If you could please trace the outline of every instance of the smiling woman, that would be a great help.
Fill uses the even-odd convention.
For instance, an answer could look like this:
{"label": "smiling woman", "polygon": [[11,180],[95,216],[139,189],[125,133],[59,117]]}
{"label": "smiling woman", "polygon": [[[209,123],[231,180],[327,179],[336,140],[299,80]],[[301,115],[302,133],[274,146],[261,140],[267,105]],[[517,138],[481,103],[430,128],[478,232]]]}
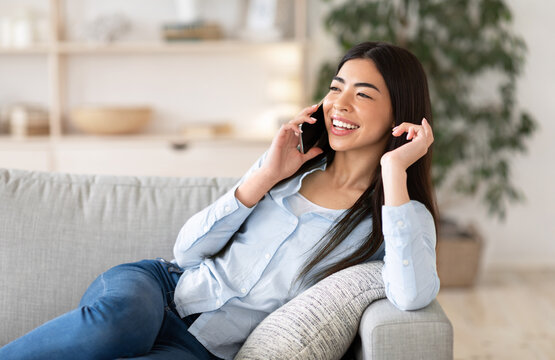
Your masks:
{"label": "smiling woman", "polygon": [[234,357],[248,336],[263,319],[316,282],[347,267],[366,262],[384,260],[382,275],[386,296],[398,309],[411,310],[426,307],[440,291],[435,256],[436,237],[435,220],[437,215],[430,179],[430,148],[433,141],[430,104],[425,75],[417,59],[406,50],[388,44],[367,42],[352,48],[340,63],[327,95],[323,100],[324,120],[326,129],[316,146],[304,153],[299,150],[299,124],[316,121],[310,117],[318,106],[308,107],[280,128],[268,150],[239,181],[235,186],[211,205],[187,220],[176,239],[173,262],[150,260],[117,266],[102,274],[86,291],[79,308],[47,323],[0,349],[0,358],[112,359],[120,357],[209,359]]}
{"label": "smiling woman", "polygon": [[[312,282],[319,280],[337,271],[369,259],[376,253],[383,242],[387,220],[382,217],[389,209],[412,203],[426,208],[429,218],[422,221],[433,223],[432,249],[428,249],[428,262],[419,274],[432,270],[426,291],[439,291],[439,283],[435,267],[435,231],[438,216],[430,173],[433,141],[431,106],[425,72],[417,58],[405,49],[385,43],[365,42],[350,49],[341,60],[328,92],[323,101],[327,134],[323,133],[318,145],[322,152],[302,165],[292,178],[306,173],[324,160],[327,166],[326,170],[309,173],[303,180],[300,193],[315,203],[330,208],[349,208],[337,222],[300,274],[305,280],[310,270],[333,252],[365,218],[372,217],[372,230],[361,245],[354,251],[318,273],[312,278]],[[302,113],[289,123],[313,122],[309,114]],[[393,283],[389,293],[392,300],[396,290],[401,297],[402,288]],[[384,272],[394,271],[395,267],[386,261]],[[357,129],[345,129],[344,123],[354,125]],[[402,246],[413,246],[410,242]],[[387,254],[388,242],[385,242]]]}

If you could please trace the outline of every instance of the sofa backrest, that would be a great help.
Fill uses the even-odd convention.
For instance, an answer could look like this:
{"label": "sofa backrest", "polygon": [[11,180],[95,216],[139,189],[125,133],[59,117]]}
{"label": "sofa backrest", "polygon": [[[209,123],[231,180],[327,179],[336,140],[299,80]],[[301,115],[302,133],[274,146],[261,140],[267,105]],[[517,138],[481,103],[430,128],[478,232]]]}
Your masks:
{"label": "sofa backrest", "polygon": [[189,178],[77,175],[6,169],[0,170],[0,346],[14,339],[35,327],[75,307],[86,288],[100,273],[117,264],[157,257],[172,259],[172,248],[180,228],[189,217],[215,200],[234,184],[237,179],[225,178]]}

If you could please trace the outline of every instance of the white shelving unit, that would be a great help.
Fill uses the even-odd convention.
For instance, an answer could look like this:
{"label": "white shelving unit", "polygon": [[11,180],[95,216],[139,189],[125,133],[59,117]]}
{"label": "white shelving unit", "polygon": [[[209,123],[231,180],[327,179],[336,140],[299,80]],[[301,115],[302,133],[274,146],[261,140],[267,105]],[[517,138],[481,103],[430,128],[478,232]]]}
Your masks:
{"label": "white shelving unit", "polygon": [[[148,158],[157,153],[158,159],[152,159],[153,163],[166,163],[169,158],[178,163],[177,157],[190,160],[181,161],[181,166],[188,167],[193,157],[184,154],[197,152],[196,147],[203,149],[202,157],[221,157],[223,152],[238,155],[243,148],[245,163],[240,165],[237,172],[227,171],[222,175],[239,176],[245,169],[271,142],[267,137],[246,137],[230,136],[199,139],[179,137],[174,134],[148,134],[104,137],[71,133],[65,130],[69,115],[67,105],[68,60],[75,56],[130,55],[140,57],[160,54],[207,55],[231,53],[248,55],[261,50],[284,47],[296,49],[301,55],[301,65],[298,71],[301,81],[301,94],[306,97],[306,25],[307,5],[306,0],[291,0],[294,4],[294,35],[292,39],[268,43],[250,42],[232,39],[226,40],[177,43],[150,42],[136,43],[95,44],[65,41],[64,0],[49,0],[49,43],[21,48],[0,48],[0,56],[46,56],[48,76],[48,106],[50,114],[50,133],[46,136],[34,136],[18,139],[4,135],[0,136],[0,167],[16,167],[39,170],[93,173],[109,173],[155,175],[219,175],[217,168],[225,167],[223,163],[238,160],[224,157],[209,170],[204,162],[206,171],[162,171],[158,168],[148,172],[149,164],[140,164],[139,158]],[[300,103],[306,103],[307,99],[301,98]],[[128,149],[137,149],[134,154]],[[256,152],[256,156],[246,155]],[[103,160],[105,167],[99,166]]]}

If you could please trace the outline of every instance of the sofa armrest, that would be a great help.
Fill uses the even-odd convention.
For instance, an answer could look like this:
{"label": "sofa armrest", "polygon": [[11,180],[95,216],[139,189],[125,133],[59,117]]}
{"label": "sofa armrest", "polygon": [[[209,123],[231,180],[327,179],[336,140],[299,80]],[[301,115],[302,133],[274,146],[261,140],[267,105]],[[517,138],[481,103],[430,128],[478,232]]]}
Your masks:
{"label": "sofa armrest", "polygon": [[360,344],[356,350],[356,358],[360,360],[411,359],[419,359],[436,360],[453,359],[453,330],[452,325],[440,305],[435,299],[428,307],[415,311],[403,311],[398,309],[387,299],[381,299],[372,303],[364,312],[359,327]]}

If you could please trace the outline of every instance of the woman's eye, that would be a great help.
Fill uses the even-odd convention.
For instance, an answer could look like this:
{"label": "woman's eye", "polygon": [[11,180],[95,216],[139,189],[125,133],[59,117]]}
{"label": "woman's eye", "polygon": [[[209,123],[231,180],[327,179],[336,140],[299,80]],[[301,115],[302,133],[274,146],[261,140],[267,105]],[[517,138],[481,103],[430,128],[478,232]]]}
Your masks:
{"label": "woman's eye", "polygon": [[364,98],[372,99],[373,98],[363,93],[358,93],[358,95]]}
{"label": "woman's eye", "polygon": [[340,89],[334,86],[330,86],[329,89],[331,91],[337,91]]}

